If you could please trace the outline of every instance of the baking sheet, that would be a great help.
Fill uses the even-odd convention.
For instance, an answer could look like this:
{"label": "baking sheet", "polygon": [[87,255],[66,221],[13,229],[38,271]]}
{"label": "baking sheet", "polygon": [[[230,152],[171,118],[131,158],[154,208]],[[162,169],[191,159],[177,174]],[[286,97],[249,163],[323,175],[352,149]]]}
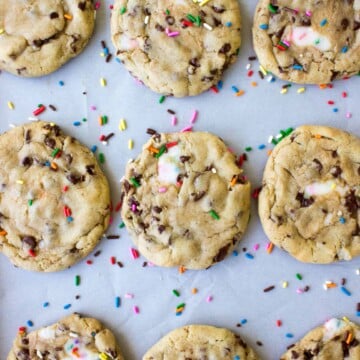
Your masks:
{"label": "baking sheet", "polygon": [[[19,326],[26,326],[28,319],[34,323],[30,330],[45,326],[74,311],[101,319],[115,333],[126,359],[140,359],[147,349],[170,330],[186,324],[199,323],[226,327],[241,334],[263,359],[278,359],[288,345],[302,337],[307,331],[333,316],[345,316],[356,321],[356,305],[360,300],[360,277],[355,273],[360,267],[360,258],[349,262],[323,266],[302,264],[276,248],[270,255],[266,251],[267,239],[261,228],[256,209],[257,205],[253,200],[252,217],[248,230],[238,248],[238,256],[233,255],[214,267],[203,271],[188,271],[180,275],[177,269],[143,266],[144,258],[133,260],[129,251],[132,243],[125,229],[119,229],[120,215],[114,212],[113,224],[106,233],[121,235],[119,240],[102,240],[91,256],[65,271],[47,274],[29,272],[13,267],[4,255],[0,257],[0,359],[5,360]],[[269,136],[277,134],[279,130],[304,124],[318,124],[336,126],[360,136],[359,107],[359,77],[334,83],[334,88],[321,90],[316,86],[307,86],[304,93],[298,93],[299,85],[293,85],[285,96],[279,93],[285,82],[260,80],[257,62],[251,62],[254,75],[248,78],[247,71],[248,57],[254,55],[251,43],[251,26],[256,1],[240,1],[243,19],[242,45],[238,61],[225,74],[222,90],[217,95],[210,91],[197,97],[180,99],[169,98],[159,105],[160,96],[135,82],[122,65],[114,60],[107,64],[100,54],[102,50],[100,41],[105,40],[111,52],[114,52],[109,35],[110,1],[102,1],[98,11],[96,31],[89,45],[81,55],[50,76],[37,79],[21,79],[3,72],[0,76],[0,131],[6,131],[10,126],[26,122],[38,104],[55,105],[58,110],[54,112],[48,109],[38,118],[56,122],[67,132],[73,135],[90,147],[95,144],[105,156],[104,170],[110,181],[114,205],[119,201],[120,191],[119,181],[123,175],[126,162],[138,154],[147,138],[146,129],[150,127],[159,131],[177,131],[188,125],[194,108],[200,112],[193,130],[210,131],[220,136],[240,155],[248,145],[253,148],[244,167],[254,189],[260,185],[262,173],[267,157],[267,150],[273,148],[267,142]],[[340,285],[341,278],[347,279],[346,287],[353,295],[347,296],[337,288],[324,291],[322,284],[329,279]],[[115,132],[107,147],[99,142],[99,135]],[[108,115],[109,124],[100,128],[97,122],[98,115]],[[174,127],[167,109],[175,110],[179,123]],[[181,316],[175,316],[176,305],[187,303]],[[118,129],[120,118],[126,119],[128,126],[125,132]],[[233,85],[246,92],[242,97],[236,97],[232,89]],[[111,255],[122,262],[123,268],[110,264]],[[121,299],[121,308],[115,308],[114,299],[118,295]],[[75,286],[74,279],[77,274],[82,278],[80,286]],[[271,285],[276,285],[273,291],[264,294],[263,289]],[[311,287],[308,292],[297,294],[297,288]],[[128,149],[128,139],[134,140],[134,149]],[[107,87],[100,86],[100,78],[107,79]],[[16,108],[10,110],[6,104],[11,100]],[[172,289],[180,291],[180,297],[173,296]],[[288,288],[282,288],[282,281],[288,281]],[[101,250],[99,257],[92,256],[96,250]],[[191,291],[192,287],[199,290],[195,296]],[[72,124],[76,121],[82,122],[78,128]],[[138,306],[139,314],[134,313],[133,306]],[[72,304],[68,310],[63,309],[65,304]],[[264,150],[257,149],[262,144],[267,145]],[[282,320],[282,326],[275,325],[277,320]],[[86,259],[91,259],[93,265],[86,264]],[[253,259],[246,257],[246,253],[253,254]],[[297,273],[302,275],[302,281],[296,278]],[[328,105],[328,100],[333,100],[335,105]],[[259,244],[259,250],[254,250],[254,244]]]}

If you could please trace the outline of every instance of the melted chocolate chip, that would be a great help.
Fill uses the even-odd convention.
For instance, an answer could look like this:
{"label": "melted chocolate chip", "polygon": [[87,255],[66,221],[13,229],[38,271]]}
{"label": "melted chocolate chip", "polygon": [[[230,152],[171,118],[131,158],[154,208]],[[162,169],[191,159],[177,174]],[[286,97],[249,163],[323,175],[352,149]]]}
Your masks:
{"label": "melted chocolate chip", "polygon": [[205,196],[206,192],[205,191],[201,191],[201,192],[191,194],[193,197],[193,199],[195,202],[198,201]]}
{"label": "melted chocolate chip", "polygon": [[155,26],[155,29],[161,32],[164,32],[165,31],[164,27],[157,23]]}
{"label": "melted chocolate chip", "polygon": [[52,138],[48,137],[46,137],[44,141],[45,145],[51,148],[52,149],[54,149],[56,145],[56,141]]}
{"label": "melted chocolate chip", "polygon": [[163,225],[159,225],[158,228],[158,230],[160,234],[165,230],[165,226]]}
{"label": "melted chocolate chip", "polygon": [[165,18],[165,20],[169,25],[173,25],[175,22],[175,18],[173,16],[169,15],[168,14]]}
{"label": "melted chocolate chip", "polygon": [[356,197],[355,192],[355,190],[351,190],[345,197],[345,205],[350,214],[352,214],[353,217],[356,217],[358,209],[360,208],[360,198]]}
{"label": "melted chocolate chip", "polygon": [[201,66],[197,58],[192,58],[191,60],[190,58],[189,64],[195,67],[199,67]]}
{"label": "melted chocolate chip", "polygon": [[87,173],[90,175],[95,175],[95,166],[93,165],[87,165],[86,168]]}
{"label": "melted chocolate chip", "polygon": [[30,157],[25,157],[22,161],[22,165],[25,166],[31,166],[33,163],[33,159]]}
{"label": "melted chocolate chip", "polygon": [[306,17],[302,19],[301,20],[300,22],[302,26],[311,26],[311,19],[308,17]]}
{"label": "melted chocolate chip", "polygon": [[22,242],[27,245],[32,249],[34,249],[36,246],[36,239],[32,236],[25,236],[22,238]]}
{"label": "melted chocolate chip", "polygon": [[17,353],[16,357],[17,355],[17,360],[31,360],[30,357],[29,350],[24,348],[23,348]]}
{"label": "melted chocolate chip", "polygon": [[225,8],[218,6],[211,6],[212,10],[216,13],[223,13],[225,10]]}
{"label": "melted chocolate chip", "polygon": [[348,28],[349,24],[349,20],[347,18],[343,18],[341,22],[341,26],[342,30],[346,30]]}
{"label": "melted chocolate chip", "polygon": [[73,173],[70,174],[65,177],[71,182],[71,183],[75,185],[76,184],[85,180],[84,176],[75,174]]}
{"label": "melted chocolate chip", "polygon": [[333,177],[337,178],[341,175],[342,171],[343,170],[339,167],[341,166],[334,166],[330,171],[330,172]]}
{"label": "melted chocolate chip", "polygon": [[353,30],[356,31],[360,29],[360,22],[359,22],[355,20],[354,23]]}
{"label": "melted chocolate chip", "polygon": [[307,207],[314,203],[314,199],[312,197],[308,198],[306,198],[304,197],[304,193],[298,192],[298,194],[296,196],[296,201],[297,199],[300,203],[301,207]]}
{"label": "melted chocolate chip", "polygon": [[183,163],[187,162],[188,160],[189,162],[190,156],[180,156],[180,161]]}
{"label": "melted chocolate chip", "polygon": [[292,350],[291,353],[291,358],[294,359],[298,359],[300,355],[299,356],[299,352],[298,354],[295,350]]}
{"label": "melted chocolate chip", "polygon": [[86,2],[84,1],[82,1],[78,3],[78,8],[82,11],[84,11],[86,8]]}
{"label": "melted chocolate chip", "polygon": [[213,263],[216,263],[222,261],[226,256],[228,252],[230,245],[229,243],[228,245],[226,245],[219,250],[217,254],[213,259]]}
{"label": "melted chocolate chip", "polygon": [[231,49],[231,45],[228,43],[226,43],[220,48],[219,53],[224,54],[228,53]]}
{"label": "melted chocolate chip", "polygon": [[59,14],[57,12],[53,12],[49,14],[50,18],[50,19],[54,19],[59,18]]}
{"label": "melted chocolate chip", "polygon": [[333,151],[332,152],[332,157],[334,158],[338,157],[338,154],[336,150],[335,150]]}
{"label": "melted chocolate chip", "polygon": [[125,191],[125,193],[128,193],[130,191],[131,187],[130,183],[126,180],[124,180],[123,185],[123,187]]}
{"label": "melted chocolate chip", "polygon": [[66,162],[70,165],[72,163],[73,159],[72,155],[70,154],[66,154],[65,157]]}
{"label": "melted chocolate chip", "polygon": [[313,162],[317,165],[316,166],[317,169],[320,173],[323,168],[323,166],[319,160],[315,158],[314,160],[313,158]]}

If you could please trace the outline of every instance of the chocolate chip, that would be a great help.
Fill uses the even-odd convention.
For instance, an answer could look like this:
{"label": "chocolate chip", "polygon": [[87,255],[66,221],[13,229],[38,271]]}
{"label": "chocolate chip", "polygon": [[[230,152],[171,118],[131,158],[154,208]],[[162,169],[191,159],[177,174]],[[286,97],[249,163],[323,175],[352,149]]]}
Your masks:
{"label": "chocolate chip", "polygon": [[180,161],[183,163],[187,162],[188,160],[189,162],[190,156],[180,156]]}
{"label": "chocolate chip", "polygon": [[306,17],[302,19],[301,20],[300,22],[302,26],[311,26],[311,19],[308,17]]}
{"label": "chocolate chip", "polygon": [[320,172],[322,172],[320,171],[324,168],[323,167],[321,163],[318,159],[314,158],[316,159],[313,159],[313,161],[316,165],[317,170]]}
{"label": "chocolate chip", "polygon": [[349,24],[349,20],[347,18],[343,18],[341,21],[341,26],[342,30],[346,30],[348,28]]}
{"label": "chocolate chip", "polygon": [[193,199],[195,202],[198,201],[205,196],[206,192],[205,191],[201,191],[201,192],[191,194],[193,197]]}
{"label": "chocolate chip", "polygon": [[52,12],[50,15],[50,19],[55,19],[59,17],[59,14],[56,12]]}
{"label": "chocolate chip", "polygon": [[314,203],[314,199],[312,197],[308,198],[306,198],[304,197],[304,193],[298,192],[298,194],[296,196],[296,201],[297,199],[300,203],[301,207],[307,207]]}
{"label": "chocolate chip", "polygon": [[355,195],[355,190],[351,190],[345,197],[345,206],[349,212],[352,216],[356,217],[358,209],[360,208],[360,198]]}
{"label": "chocolate chip", "polygon": [[360,29],[360,22],[359,22],[355,20],[354,22],[353,31],[356,31]]}
{"label": "chocolate chip", "polygon": [[66,177],[71,183],[75,185],[76,184],[85,180],[84,177],[84,176],[73,174],[75,173],[72,173],[66,176]]}
{"label": "chocolate chip", "polygon": [[213,19],[214,26],[217,27],[222,24],[220,20],[219,20],[215,17],[213,15],[212,19]]}
{"label": "chocolate chip", "polygon": [[191,60],[190,58],[189,64],[195,67],[199,67],[201,66],[198,60],[198,58],[192,58]]}
{"label": "chocolate chip", "polygon": [[294,359],[298,359],[299,358],[299,354],[294,350],[292,350],[291,353],[291,358]]}
{"label": "chocolate chip", "polygon": [[343,341],[341,342],[343,355],[344,359],[349,356],[349,347],[346,341]]}
{"label": "chocolate chip", "polygon": [[29,351],[28,349],[22,348],[17,354],[17,360],[31,360],[30,356]]}
{"label": "chocolate chip", "polygon": [[330,171],[331,175],[332,175],[336,178],[337,178],[341,175],[342,171],[342,168],[341,170],[340,166],[334,166]]}
{"label": "chocolate chip", "polygon": [[162,212],[162,208],[158,206],[154,206],[153,208],[154,212],[159,213],[161,213]]}
{"label": "chocolate chip", "polygon": [[70,165],[72,163],[73,159],[72,155],[70,154],[66,154],[65,157],[66,162]]}
{"label": "chocolate chip", "polygon": [[95,175],[95,170],[94,172],[95,166],[93,165],[87,165],[86,168],[87,173],[90,175]]}
{"label": "chocolate chip", "polygon": [[84,1],[82,1],[78,3],[78,8],[82,11],[84,11],[86,8],[86,2]]}
{"label": "chocolate chip", "polygon": [[22,165],[25,166],[31,166],[33,162],[33,159],[30,157],[25,157],[22,161]]}
{"label": "chocolate chip", "polygon": [[56,141],[52,138],[48,137],[46,137],[44,141],[45,145],[51,148],[52,149],[54,149],[56,145]]}
{"label": "chocolate chip", "polygon": [[336,150],[335,150],[333,151],[332,152],[332,157],[334,158],[338,157],[338,154]]}
{"label": "chocolate chip", "polygon": [[222,261],[226,256],[228,252],[230,245],[229,243],[228,245],[226,245],[219,250],[217,254],[213,259],[213,263],[216,263]]}
{"label": "chocolate chip", "polygon": [[157,23],[155,26],[155,29],[161,32],[164,32],[165,31],[164,27]]}
{"label": "chocolate chip", "polygon": [[27,245],[32,249],[34,249],[36,246],[36,239],[32,236],[25,236],[22,238],[22,242]]}
{"label": "chocolate chip", "polygon": [[126,193],[128,193],[130,191],[131,187],[130,183],[126,180],[124,180],[123,185],[125,192]]}
{"label": "chocolate chip", "polygon": [[214,6],[210,7],[212,8],[214,12],[219,13],[223,13],[225,10],[225,8],[218,6]]}
{"label": "chocolate chip", "polygon": [[157,134],[157,131],[151,128],[148,128],[146,131],[146,133],[150,135],[154,135]]}
{"label": "chocolate chip", "polygon": [[219,53],[224,54],[228,53],[231,49],[231,45],[228,43],[226,43],[220,48]]}
{"label": "chocolate chip", "polygon": [[37,39],[33,41],[33,45],[35,45],[37,47],[41,47],[44,43],[45,42],[41,39]]}
{"label": "chocolate chip", "polygon": [[165,230],[165,226],[163,225],[159,225],[158,228],[158,230],[160,234]]}
{"label": "chocolate chip", "polygon": [[165,20],[169,25],[173,25],[175,22],[175,18],[173,16],[169,15],[168,14],[165,18]]}
{"label": "chocolate chip", "polygon": [[339,74],[339,72],[337,71],[330,71],[332,72],[331,79],[329,80],[333,81],[333,80],[337,79],[337,78]]}

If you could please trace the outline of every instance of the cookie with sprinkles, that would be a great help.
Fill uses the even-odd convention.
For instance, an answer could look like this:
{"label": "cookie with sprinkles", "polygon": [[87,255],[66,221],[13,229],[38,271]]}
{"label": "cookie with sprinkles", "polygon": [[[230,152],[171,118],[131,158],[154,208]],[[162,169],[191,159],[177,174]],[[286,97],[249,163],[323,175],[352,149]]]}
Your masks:
{"label": "cookie with sprinkles", "polygon": [[38,121],[18,126],[0,136],[0,251],[10,259],[13,264],[28,270],[43,271],[47,272],[62,270],[72,265],[88,254],[96,245],[108,226],[110,213],[110,199],[108,182],[100,168],[93,153],[86,147],[70,136],[64,135],[57,124]]}
{"label": "cookie with sprinkles", "polygon": [[79,314],[75,313],[60,320],[56,323],[28,333],[25,331],[19,331],[7,359],[8,360],[53,359],[76,359],[93,360],[97,359],[108,360],[123,360],[120,349],[112,332],[108,329],[96,319],[82,316]]}
{"label": "cookie with sprinkles", "polygon": [[257,360],[259,358],[240,336],[224,328],[218,328],[213,326],[201,325],[189,325],[173,330],[161,339],[143,356],[143,360],[178,359],[176,360],[197,359],[249,360]]}
{"label": "cookie with sprinkles", "polygon": [[268,71],[287,81],[298,83],[317,84],[327,84],[334,80],[358,74],[360,70],[360,0],[329,0],[325,1],[301,0],[260,0],[256,10],[253,28],[253,37],[254,47],[262,66]]}
{"label": "cookie with sprinkles", "polygon": [[322,325],[312,330],[303,338],[295,344],[290,345],[286,353],[282,355],[281,360],[291,360],[296,359],[303,360],[308,359],[331,360],[338,360],[343,359],[352,360],[356,360],[360,359],[360,328],[357,324],[353,323],[348,320],[344,320],[333,318],[327,321]]}
{"label": "cookie with sprinkles", "polygon": [[263,177],[262,189],[259,195],[259,214],[264,230],[271,242],[288,252],[294,257],[302,262],[319,263],[329,263],[341,260],[349,260],[360,255],[360,139],[339,129],[322,126],[301,126],[283,140],[275,147],[268,160]]}
{"label": "cookie with sprinkles", "polygon": [[137,159],[127,165],[125,177],[122,184],[123,195],[122,218],[140,252],[148,259],[157,265],[167,267],[182,266],[188,269],[204,269],[224,259],[235,247],[245,231],[249,220],[250,200],[250,184],[242,174],[242,170],[236,165],[236,158],[219,138],[209,133],[201,132],[186,132],[180,133],[154,134],[144,146],[142,152]]}
{"label": "cookie with sprinkles", "polygon": [[81,52],[87,44],[93,32],[95,20],[95,11],[91,0],[78,1],[72,0],[40,0],[30,1],[14,0],[10,1],[0,0],[0,68],[19,76],[34,77],[45,75],[54,71]]}
{"label": "cookie with sprinkles", "polygon": [[116,0],[112,11],[111,28],[113,44],[117,50],[117,57],[122,61],[129,72],[154,91],[166,95],[172,95],[176,97],[193,96],[205,91],[217,84],[226,68],[235,61],[241,42],[241,19],[239,5],[237,0],[188,0],[174,1],[164,0],[160,1]]}

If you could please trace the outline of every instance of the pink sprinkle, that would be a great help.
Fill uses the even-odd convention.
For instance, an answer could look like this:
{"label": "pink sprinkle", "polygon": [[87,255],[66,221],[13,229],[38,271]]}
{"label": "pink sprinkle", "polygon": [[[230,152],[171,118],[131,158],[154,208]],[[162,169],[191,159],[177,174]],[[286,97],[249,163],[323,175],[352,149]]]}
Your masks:
{"label": "pink sprinkle", "polygon": [[347,92],[342,92],[342,97],[345,98],[347,97]]}
{"label": "pink sprinkle", "polygon": [[179,35],[181,33],[177,31],[175,32],[169,32],[167,33],[168,37],[175,37]]}
{"label": "pink sprinkle", "polygon": [[190,124],[194,124],[197,118],[198,113],[197,110],[194,110],[192,116],[190,120]]}
{"label": "pink sprinkle", "polygon": [[148,264],[149,267],[154,267],[157,266],[153,263],[149,261]]}
{"label": "pink sprinkle", "polygon": [[139,310],[138,306],[133,306],[133,311],[135,314],[139,314],[140,311]]}
{"label": "pink sprinkle", "polygon": [[300,288],[299,288],[295,291],[299,294],[305,293],[304,292],[304,290]]}
{"label": "pink sprinkle", "polygon": [[132,257],[134,260],[138,258],[139,258],[139,253],[136,249],[132,248],[130,248],[130,252]]}
{"label": "pink sprinkle", "polygon": [[268,250],[271,246],[271,242],[268,242],[266,246],[266,250]]}
{"label": "pink sprinkle", "polygon": [[285,40],[282,40],[283,43],[289,47],[290,47],[290,42],[284,39]]}
{"label": "pink sprinkle", "polygon": [[352,114],[349,112],[347,112],[345,116],[347,117],[345,118],[349,118],[348,119],[352,117]]}
{"label": "pink sprinkle", "polygon": [[129,299],[133,299],[134,297],[134,295],[129,293],[126,293],[125,296],[125,298]]}
{"label": "pink sprinkle", "polygon": [[212,301],[213,299],[213,297],[212,296],[208,296],[206,299],[206,300],[208,303]]}
{"label": "pink sprinkle", "polygon": [[161,187],[158,189],[159,193],[163,193],[167,192],[167,187]]}
{"label": "pink sprinkle", "polygon": [[259,248],[260,246],[260,245],[258,243],[254,245],[253,248],[256,252]]}
{"label": "pink sprinkle", "polygon": [[299,37],[299,40],[301,40],[307,36],[307,34],[306,33],[302,33]]}
{"label": "pink sprinkle", "polygon": [[175,126],[177,123],[177,119],[175,115],[172,115],[171,122],[172,126]]}
{"label": "pink sprinkle", "polygon": [[95,10],[98,10],[100,8],[101,4],[100,0],[99,2],[98,0],[95,4]]}
{"label": "pink sprinkle", "polygon": [[132,204],[131,208],[132,212],[136,212],[137,208],[136,204]]}
{"label": "pink sprinkle", "polygon": [[180,131],[183,132],[188,132],[192,131],[193,126],[192,128],[192,126],[188,126],[184,128]]}
{"label": "pink sprinkle", "polygon": [[90,108],[90,110],[95,111],[97,109],[95,105],[91,105]]}
{"label": "pink sprinkle", "polygon": [[312,12],[310,10],[306,10],[305,14],[309,17],[313,16],[312,15]]}

